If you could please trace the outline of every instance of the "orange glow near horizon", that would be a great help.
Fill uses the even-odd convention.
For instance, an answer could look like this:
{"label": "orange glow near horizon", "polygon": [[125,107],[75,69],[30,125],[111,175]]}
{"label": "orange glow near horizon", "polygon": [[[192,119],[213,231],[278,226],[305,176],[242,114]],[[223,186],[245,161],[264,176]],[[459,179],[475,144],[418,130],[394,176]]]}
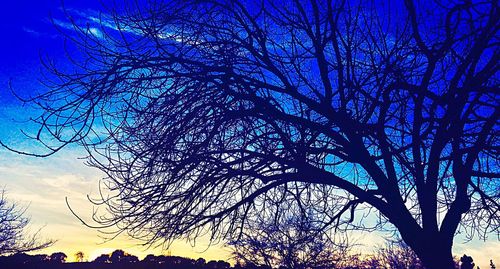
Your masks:
{"label": "orange glow near horizon", "polygon": [[[140,246],[141,242],[130,240],[123,236],[107,242],[101,238],[97,230],[84,226],[76,217],[72,215],[66,204],[65,200],[66,196],[70,204],[77,214],[90,223],[93,210],[92,206],[87,199],[87,195],[96,195],[99,181],[103,176],[94,169],[87,167],[77,157],[82,157],[82,152],[78,149],[71,149],[54,156],[40,159],[20,156],[12,153],[0,150],[0,187],[6,188],[8,200],[14,202],[21,206],[29,206],[25,214],[31,218],[31,230],[35,231],[42,227],[41,237],[58,240],[53,246],[34,253],[50,254],[56,252],[63,252],[68,256],[67,261],[71,262],[75,261],[75,252],[82,251],[85,255],[85,259],[91,261],[101,254],[108,254],[117,249],[121,249],[142,259],[148,254],[180,256],[196,259],[201,257],[207,260],[230,260],[230,252],[220,244],[207,248],[208,240],[199,239],[194,247],[188,242],[178,241],[174,242],[169,250]],[[458,237],[455,241],[454,252],[458,257],[466,253],[474,258],[477,266],[488,268],[489,260],[500,261],[500,242],[494,240],[483,242],[478,240],[465,244]],[[382,235],[377,233],[360,233],[355,234],[357,242],[362,244],[361,252],[373,250],[374,247],[382,245],[384,241]]]}
{"label": "orange glow near horizon", "polygon": [[[141,245],[141,242],[128,239],[122,236],[110,241],[105,242],[99,235],[98,231],[82,226],[81,234],[69,237],[65,236],[61,238],[51,247],[34,252],[31,254],[50,254],[56,252],[64,252],[67,256],[67,262],[72,262],[76,261],[75,255],[78,251],[82,251],[85,255],[84,260],[91,261],[103,254],[110,254],[115,250],[119,249],[123,250],[127,253],[137,256],[141,261],[147,254],[174,256],[178,256],[195,259],[202,258],[209,260],[230,260],[230,254],[229,249],[225,248],[221,245],[218,245],[207,248],[207,240],[199,240],[196,246],[191,246],[188,242],[178,241],[174,242],[169,249],[155,248],[150,248]],[[68,231],[53,231],[47,227],[43,230],[43,234],[48,238],[55,238],[55,233],[64,234],[68,234]]]}
{"label": "orange glow near horizon", "polygon": [[107,254],[117,249],[121,249],[142,259],[148,254],[161,255],[167,254],[192,258],[196,259],[200,257],[210,260],[228,260],[230,256],[228,250],[219,245],[207,248],[208,240],[199,239],[194,247],[187,242],[179,241],[173,243],[169,250],[162,250],[162,248],[149,248],[142,246],[140,241],[134,241],[123,236],[110,241],[104,240],[99,232],[82,224],[70,211],[66,203],[67,198],[73,210],[87,222],[92,223],[91,217],[93,212],[93,207],[87,199],[87,195],[93,196],[97,193],[98,183],[102,176],[94,169],[85,166],[77,157],[81,156],[79,149],[67,150],[64,154],[41,159],[21,156],[0,149],[0,188],[5,188],[7,197],[10,202],[14,202],[20,207],[27,207],[26,216],[31,218],[30,229],[32,233],[42,227],[40,234],[42,238],[58,240],[53,246],[33,253],[34,254],[50,254],[56,252],[63,252],[68,256],[67,261],[75,261],[74,254],[79,251],[84,252],[86,259],[91,260],[102,254]]}
{"label": "orange glow near horizon", "polygon": [[208,260],[225,260],[230,261],[229,251],[221,247],[214,247],[204,252],[195,247],[193,248],[187,244],[176,242],[169,250],[153,249],[147,249],[127,240],[118,240],[115,242],[104,243],[104,245],[90,244],[78,248],[78,246],[60,246],[56,243],[54,246],[32,253],[33,254],[49,254],[56,252],[64,252],[67,256],[67,262],[77,262],[75,255],[78,251],[82,251],[84,254],[84,261],[92,261],[102,254],[111,254],[114,250],[121,249],[130,254],[137,256],[141,261],[147,254],[173,256],[178,256],[195,259],[202,258]]}

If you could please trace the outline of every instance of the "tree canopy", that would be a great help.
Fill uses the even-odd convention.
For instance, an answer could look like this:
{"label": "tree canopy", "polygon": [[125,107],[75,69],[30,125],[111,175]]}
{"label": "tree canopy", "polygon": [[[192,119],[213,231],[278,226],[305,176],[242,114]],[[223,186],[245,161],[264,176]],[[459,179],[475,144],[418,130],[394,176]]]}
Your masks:
{"label": "tree canopy", "polygon": [[[41,128],[34,137],[46,146],[50,155],[70,143],[81,143],[88,151],[88,163],[106,173],[102,186],[102,197],[94,202],[107,210],[94,218],[103,227],[111,227],[152,244],[183,237],[194,238],[208,232],[214,240],[244,228],[248,220],[259,216],[280,219],[290,204],[327,216],[325,227],[368,228],[363,220],[364,212],[374,209],[380,216],[376,228],[394,228],[429,268],[454,268],[451,250],[455,234],[460,230],[471,237],[499,233],[500,222],[499,205],[499,47],[500,11],[498,1],[349,1],[214,1],[130,1],[101,16],[99,35],[74,21],[74,30],[65,34],[78,49],[71,69],[61,69],[47,62],[53,78],[47,91],[27,100],[44,111],[35,121]],[[269,201],[280,204],[277,210],[267,210]]]}

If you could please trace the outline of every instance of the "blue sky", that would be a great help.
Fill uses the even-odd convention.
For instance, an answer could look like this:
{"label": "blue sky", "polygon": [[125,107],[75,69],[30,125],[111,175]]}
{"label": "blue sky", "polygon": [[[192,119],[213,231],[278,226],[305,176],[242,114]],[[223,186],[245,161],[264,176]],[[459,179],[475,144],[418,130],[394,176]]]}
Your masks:
{"label": "blue sky", "polygon": [[[5,187],[9,198],[23,205],[30,205],[27,213],[32,217],[33,229],[44,226],[43,235],[60,241],[44,252],[64,251],[71,257],[77,251],[82,250],[92,258],[101,253],[109,252],[117,248],[121,248],[140,256],[146,253],[162,253],[161,249],[149,250],[136,246],[136,242],[121,238],[104,244],[97,231],[84,227],[68,210],[65,201],[66,196],[76,210],[84,217],[90,218],[93,209],[86,199],[87,194],[96,195],[99,181],[102,176],[98,171],[87,167],[77,158],[83,156],[82,150],[75,146],[67,148],[55,155],[44,159],[22,156],[0,149],[0,187]],[[0,10],[0,32],[2,36],[0,44],[0,139],[10,145],[34,151],[37,146],[31,141],[21,136],[20,129],[30,130],[34,127],[27,122],[29,117],[36,114],[31,108],[24,106],[11,95],[9,87],[9,80],[17,93],[25,95],[44,89],[38,81],[41,77],[40,55],[47,55],[57,62],[64,62],[64,40],[49,19],[51,15],[57,25],[64,28],[64,16],[60,8],[61,4],[60,0],[23,1],[3,1]],[[458,237],[455,242],[455,254],[460,255],[466,253],[474,257],[482,268],[487,268],[489,258],[495,258],[500,264],[500,257],[496,250],[500,249],[500,244],[493,235],[489,242],[474,241],[465,245]],[[205,248],[205,244],[203,240],[193,249],[188,243],[180,242],[174,244],[171,253],[177,255],[220,259],[228,257],[228,253],[218,246],[201,253]],[[83,22],[92,20],[100,7],[99,0],[81,1],[68,1],[64,3],[69,12]],[[368,245],[383,243],[380,236],[371,234],[354,235]]]}
{"label": "blue sky", "polygon": [[[83,226],[70,212],[65,203],[66,196],[75,210],[88,220],[92,213],[92,208],[86,197],[96,193],[101,175],[98,171],[87,167],[78,158],[84,154],[80,148],[75,146],[67,148],[55,155],[48,158],[36,158],[18,155],[0,148],[0,187],[6,189],[9,200],[17,202],[21,206],[29,206],[27,214],[32,220],[32,231],[44,226],[42,233],[44,237],[58,240],[56,244],[42,252],[47,253],[62,251],[68,254],[70,261],[76,251],[83,250],[91,260],[102,253],[107,253],[119,248],[142,257],[147,253],[166,253],[160,249],[147,249],[124,237],[105,243],[97,231]],[[38,149],[38,145],[21,134],[20,129],[33,131],[35,126],[28,123],[29,116],[36,116],[36,111],[18,101],[11,93],[9,87],[9,82],[17,93],[26,96],[44,89],[38,80],[42,78],[40,71],[43,67],[40,62],[40,55],[46,55],[57,62],[64,63],[64,39],[54,26],[50,18],[60,27],[64,27],[64,15],[61,9],[61,0],[43,1],[4,1],[0,10],[0,32],[2,36],[0,47],[0,140],[12,146],[30,151]],[[227,253],[218,247],[203,252],[207,247],[202,243],[194,248],[184,242],[177,242],[169,252],[174,255],[220,259],[227,257]],[[95,15],[100,6],[99,1],[65,1],[65,7],[78,19],[84,21],[87,13]]]}

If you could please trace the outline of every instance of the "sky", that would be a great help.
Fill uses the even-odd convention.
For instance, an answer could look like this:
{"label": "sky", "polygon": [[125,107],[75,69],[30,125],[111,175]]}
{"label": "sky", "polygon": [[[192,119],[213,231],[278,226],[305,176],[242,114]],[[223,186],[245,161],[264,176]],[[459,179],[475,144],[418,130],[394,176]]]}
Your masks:
{"label": "sky", "polygon": [[[104,177],[99,171],[85,166],[79,157],[85,156],[82,149],[75,146],[64,149],[58,154],[45,158],[35,158],[16,154],[0,148],[0,188],[6,189],[8,201],[15,202],[21,207],[28,207],[26,215],[31,217],[31,230],[35,231],[40,228],[42,237],[58,240],[53,246],[40,252],[47,253],[62,251],[66,253],[69,261],[74,259],[73,254],[80,250],[84,252],[90,260],[103,253],[109,253],[116,249],[121,249],[143,258],[147,253],[179,255],[195,258],[202,257],[209,259],[228,259],[229,253],[219,245],[208,249],[206,241],[202,240],[194,247],[185,242],[175,242],[169,250],[151,249],[139,246],[140,242],[121,237],[109,242],[103,239],[98,231],[82,225],[77,218],[72,215],[66,203],[66,197],[73,209],[85,219],[89,220],[92,213],[92,207],[86,196],[96,194],[100,178]],[[0,9],[0,31],[3,37],[0,43],[0,140],[12,146],[29,151],[36,151],[39,147],[21,134],[20,129],[31,131],[35,128],[27,120],[37,112],[17,100],[11,93],[9,83],[17,93],[26,96],[44,89],[38,79],[42,79],[40,57],[46,55],[57,62],[64,62],[64,40],[54,25],[65,28],[64,16],[61,10],[61,0],[25,1],[2,1]],[[100,7],[99,1],[65,1],[64,5],[83,21],[85,14],[95,14]]]}
{"label": "sky", "polygon": [[[31,230],[42,228],[42,237],[58,240],[55,244],[41,252],[48,253],[63,251],[68,255],[70,261],[74,259],[73,254],[82,250],[90,260],[103,253],[108,253],[116,249],[122,249],[141,258],[149,253],[178,255],[195,258],[200,257],[207,259],[226,259],[230,256],[228,250],[219,245],[207,249],[207,241],[202,239],[193,247],[189,243],[180,241],[173,244],[170,250],[150,249],[138,245],[140,242],[121,237],[107,243],[96,230],[84,226],[70,211],[66,203],[66,197],[74,210],[84,219],[91,219],[92,207],[86,196],[97,195],[99,181],[103,176],[99,171],[85,166],[80,158],[84,156],[82,149],[75,146],[71,146],[48,158],[35,158],[16,154],[0,148],[0,188],[6,188],[8,199],[28,208],[26,214],[32,219]],[[3,1],[0,5],[0,32],[2,36],[0,44],[0,139],[10,145],[30,151],[37,151],[37,145],[22,135],[20,130],[32,130],[34,126],[28,122],[29,117],[36,115],[36,111],[18,101],[10,92],[9,84],[22,96],[38,91],[43,91],[43,85],[37,80],[41,78],[40,55],[47,55],[56,62],[64,62],[64,40],[53,24],[63,28],[67,26],[64,21],[60,0],[40,0],[36,1],[18,0],[16,1]],[[467,243],[459,237],[455,240],[454,253],[460,256],[466,253],[473,256],[480,267],[487,269],[490,257],[500,264],[500,244],[493,235],[490,240],[485,242],[477,240]],[[66,0],[65,6],[77,19],[83,22],[93,20],[101,7],[99,0],[76,1]],[[368,247],[383,243],[382,234],[356,234],[357,241]]]}

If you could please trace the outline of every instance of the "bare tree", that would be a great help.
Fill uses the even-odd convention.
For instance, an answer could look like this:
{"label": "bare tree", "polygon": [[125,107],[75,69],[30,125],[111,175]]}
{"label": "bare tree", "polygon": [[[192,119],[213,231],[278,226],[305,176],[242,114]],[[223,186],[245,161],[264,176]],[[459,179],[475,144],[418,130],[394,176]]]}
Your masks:
{"label": "bare tree", "polygon": [[288,215],[281,217],[278,223],[275,219],[271,219],[260,217],[248,224],[247,229],[238,234],[237,237],[229,241],[228,246],[232,247],[234,259],[247,265],[262,266],[269,268],[323,269],[332,268],[340,268],[340,264],[344,261],[348,262],[348,252],[350,247],[346,237],[335,240],[338,235],[333,235],[326,231],[322,224],[319,220],[319,216],[315,216],[306,212],[289,211],[280,213]]}
{"label": "bare tree", "polygon": [[379,248],[377,252],[376,259],[382,264],[387,266],[392,269],[424,269],[424,267],[414,251],[406,244],[401,240],[399,239],[394,241],[390,241],[383,247]]}
{"label": "bare tree", "polygon": [[[107,213],[94,215],[101,227],[117,226],[119,231],[152,244],[182,237],[193,238],[210,231],[214,241],[245,227],[246,221],[258,215],[279,216],[267,210],[265,201],[270,197],[281,197],[283,204],[296,203],[329,217],[325,224],[363,230],[374,228],[396,229],[428,268],[453,268],[452,244],[455,234],[460,230],[471,237],[499,233],[499,70],[498,34],[500,15],[498,1],[422,1],[406,0],[402,3],[370,1],[226,1],[133,1],[115,9],[112,15],[101,14],[100,35],[73,20],[75,31],[66,34],[80,50],[73,59],[74,68],[62,70],[46,62],[54,78],[47,91],[27,100],[45,111],[35,122],[41,125],[36,138],[50,151],[36,156],[51,155],[70,143],[80,143],[89,150],[88,163],[106,173],[101,198],[93,202],[106,207]],[[374,209],[380,214],[378,224],[371,228],[363,221],[365,213]]]}
{"label": "bare tree", "polygon": [[51,240],[41,240],[39,236],[39,230],[32,234],[29,234],[28,228],[30,220],[24,216],[26,208],[20,208],[14,203],[9,203],[5,196],[5,190],[0,191],[0,255],[14,254],[21,252],[26,252],[38,250],[48,247],[55,242]]}

